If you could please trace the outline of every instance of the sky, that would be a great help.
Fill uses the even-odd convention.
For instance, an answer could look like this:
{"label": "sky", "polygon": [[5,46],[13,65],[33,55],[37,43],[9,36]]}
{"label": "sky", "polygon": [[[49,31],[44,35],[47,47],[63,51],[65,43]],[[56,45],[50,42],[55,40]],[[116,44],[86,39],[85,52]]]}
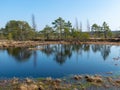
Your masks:
{"label": "sky", "polygon": [[75,26],[75,19],[77,18],[79,23],[82,22],[83,28],[83,30],[86,30],[87,24],[87,20],[88,20],[90,25],[97,23],[98,25],[102,25],[102,24],[105,20],[109,26],[110,26],[111,30],[120,30],[120,0],[0,0],[0,28],[5,27],[5,25],[8,21],[13,20],[18,20],[27,21],[31,26],[32,24],[32,20],[31,18],[33,13],[35,17],[35,21],[37,26],[37,30],[41,30],[46,26],[44,25],[48,25],[52,26],[51,22],[52,22],[59,17],[61,17],[66,21],[70,20],[71,21],[73,26]]}

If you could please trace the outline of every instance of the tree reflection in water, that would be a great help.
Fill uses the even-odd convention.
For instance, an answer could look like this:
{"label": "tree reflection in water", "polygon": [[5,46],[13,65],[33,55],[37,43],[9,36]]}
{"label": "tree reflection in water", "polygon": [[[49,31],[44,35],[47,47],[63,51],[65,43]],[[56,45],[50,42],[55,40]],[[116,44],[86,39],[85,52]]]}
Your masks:
{"label": "tree reflection in water", "polygon": [[54,51],[54,47],[51,45],[43,45],[41,51],[47,55],[48,56],[50,56]]}
{"label": "tree reflection in water", "polygon": [[61,65],[64,64],[67,59],[67,58],[71,58],[72,54],[72,53],[77,52],[77,54],[82,54],[83,51],[87,51],[88,52],[90,48],[90,45],[82,45],[84,44],[76,45],[69,45],[63,44],[60,44],[56,45],[45,45],[43,46],[41,51],[43,52],[48,56],[52,54],[54,57],[54,59],[57,63]]}
{"label": "tree reflection in water", "polygon": [[54,56],[54,60],[61,65],[64,63],[65,63],[66,59],[71,57],[72,53],[72,50],[69,49],[71,49],[71,45],[63,45],[60,44],[56,45],[45,45],[43,46],[41,51],[47,55],[48,56],[53,55]]}
{"label": "tree reflection in water", "polygon": [[[42,47],[41,52],[45,53],[48,56],[52,55],[53,56],[53,60],[54,60],[59,64],[61,65],[65,63],[65,62],[69,57],[69,60],[76,51],[77,55],[82,55],[82,53],[87,52],[89,52],[91,50],[95,53],[100,52],[104,60],[106,60],[109,55],[111,46],[109,45],[91,45],[87,44],[73,45],[58,44],[56,45],[44,45],[40,47]],[[7,50],[8,54],[14,57],[17,61],[21,62],[25,61],[30,59],[28,58],[32,57],[30,56],[33,55],[34,63],[33,61],[35,67],[37,63],[36,59],[37,61],[37,52],[35,49],[34,51],[30,50],[27,48],[8,48]]]}
{"label": "tree reflection in water", "polygon": [[85,44],[73,45],[75,44],[71,45],[57,44],[59,45],[44,45],[42,51],[43,52],[48,56],[50,56],[52,54],[54,56],[54,60],[59,64],[61,65],[64,64],[67,59],[67,58],[71,58],[72,54],[72,53],[76,52],[77,54],[82,55],[82,53],[87,52],[91,51],[90,50],[90,47],[94,53],[99,52],[100,52],[104,60],[106,60],[109,55],[111,46],[109,45],[93,45]]}
{"label": "tree reflection in water", "polygon": [[23,62],[27,60],[29,60],[30,56],[32,55],[32,51],[31,51],[26,48],[8,48],[7,50],[8,54],[15,58],[15,60],[17,60],[19,62]]}
{"label": "tree reflection in water", "polygon": [[101,48],[101,45],[93,45],[91,46],[94,53],[99,52],[100,52]]}
{"label": "tree reflection in water", "polygon": [[111,51],[110,48],[111,50],[111,45],[92,45],[92,49],[94,53],[99,52],[101,52],[101,54],[104,60],[106,60],[109,55]]}
{"label": "tree reflection in water", "polygon": [[62,45],[58,44],[55,48],[55,53],[54,54],[55,56],[54,60],[61,65],[64,63],[66,63],[64,62],[68,59],[66,58],[70,58],[72,54],[72,50],[71,52],[70,47],[69,45]]}
{"label": "tree reflection in water", "polygon": [[104,60],[106,60],[109,55],[110,51],[110,47],[112,46],[109,45],[103,45],[101,49],[101,53],[103,57]]}
{"label": "tree reflection in water", "polygon": [[34,56],[33,60],[34,66],[35,68],[37,65],[37,52],[35,51],[33,51],[33,58]]}

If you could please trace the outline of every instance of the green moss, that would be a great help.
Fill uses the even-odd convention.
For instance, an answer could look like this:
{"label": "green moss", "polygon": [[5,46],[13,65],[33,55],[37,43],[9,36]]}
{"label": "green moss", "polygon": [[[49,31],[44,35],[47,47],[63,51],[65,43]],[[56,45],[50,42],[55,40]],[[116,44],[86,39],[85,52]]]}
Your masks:
{"label": "green moss", "polygon": [[41,81],[45,80],[45,78],[36,78],[36,81]]}
{"label": "green moss", "polygon": [[88,82],[84,83],[83,82],[80,86],[80,89],[85,88],[90,88],[88,87],[92,86],[92,84]]}

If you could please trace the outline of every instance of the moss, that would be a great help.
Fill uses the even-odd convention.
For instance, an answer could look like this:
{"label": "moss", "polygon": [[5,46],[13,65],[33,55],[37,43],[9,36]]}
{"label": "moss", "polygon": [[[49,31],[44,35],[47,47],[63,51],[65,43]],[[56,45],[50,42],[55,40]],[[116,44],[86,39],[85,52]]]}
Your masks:
{"label": "moss", "polygon": [[86,88],[91,86],[92,84],[88,82],[85,83],[81,85],[81,87],[85,87]]}
{"label": "moss", "polygon": [[41,81],[45,80],[45,78],[36,78],[37,81]]}

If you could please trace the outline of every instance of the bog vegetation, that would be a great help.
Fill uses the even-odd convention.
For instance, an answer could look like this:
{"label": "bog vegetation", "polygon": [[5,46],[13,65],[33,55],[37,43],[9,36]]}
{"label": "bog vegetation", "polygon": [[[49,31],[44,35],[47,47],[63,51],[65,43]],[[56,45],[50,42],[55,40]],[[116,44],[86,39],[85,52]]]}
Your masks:
{"label": "bog vegetation", "polygon": [[33,25],[31,26],[27,23],[29,22],[24,21],[20,21],[12,20],[6,23],[5,28],[1,28],[0,31],[0,39],[15,40],[23,41],[24,40],[63,40],[70,41],[75,40],[86,41],[91,38],[95,39],[96,38],[105,38],[103,39],[110,38],[119,37],[120,32],[114,33],[113,33],[109,27],[109,25],[105,22],[103,22],[103,24],[101,26],[97,24],[96,23],[91,26],[90,26],[88,21],[87,23],[87,28],[86,32],[82,30],[82,24],[81,22],[79,27],[78,22],[76,19],[76,24],[74,28],[72,24],[70,21],[66,21],[62,18],[60,17],[55,20],[51,23],[51,26],[47,25],[45,26],[43,30],[36,30],[36,26],[34,16],[32,16],[32,21]]}

